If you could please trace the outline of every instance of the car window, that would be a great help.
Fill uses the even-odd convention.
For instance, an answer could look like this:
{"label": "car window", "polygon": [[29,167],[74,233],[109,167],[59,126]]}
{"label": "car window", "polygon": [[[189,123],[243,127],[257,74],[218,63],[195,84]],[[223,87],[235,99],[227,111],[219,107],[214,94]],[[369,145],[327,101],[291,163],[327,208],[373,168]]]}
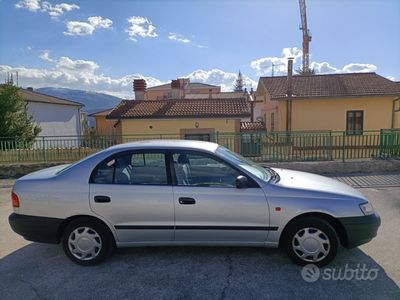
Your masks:
{"label": "car window", "polygon": [[92,180],[93,183],[101,183],[105,184],[109,183],[120,184],[145,185],[167,185],[167,175],[165,161],[165,155],[162,153],[127,153],[119,156],[107,162],[102,163],[97,169],[97,171]]}
{"label": "car window", "polygon": [[111,159],[103,162],[97,167],[96,173],[92,181],[93,183],[102,184],[111,184],[113,183],[114,169],[116,160],[115,159]]}
{"label": "car window", "polygon": [[239,172],[227,165],[207,155],[181,152],[173,154],[173,166],[175,171],[177,184],[179,186],[192,186],[215,187],[236,187],[236,180],[237,176],[241,175]]}

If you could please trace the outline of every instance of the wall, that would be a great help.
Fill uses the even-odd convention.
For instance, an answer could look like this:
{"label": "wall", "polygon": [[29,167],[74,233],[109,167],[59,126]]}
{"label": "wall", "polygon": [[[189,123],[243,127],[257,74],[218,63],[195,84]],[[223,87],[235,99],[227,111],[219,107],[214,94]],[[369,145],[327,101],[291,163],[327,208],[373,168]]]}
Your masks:
{"label": "wall", "polygon": [[28,102],[27,108],[28,114],[32,116],[36,124],[40,126],[42,130],[38,136],[80,136],[80,118],[79,107],[75,106],[45,103],[35,102]]}
{"label": "wall", "polygon": [[346,98],[313,99],[307,100],[296,100],[292,101],[292,130],[333,130],[341,131],[346,130],[346,112],[352,110],[364,110],[364,130],[378,130],[384,128],[391,128],[392,108],[392,103],[393,97],[368,97]]}
{"label": "wall", "polygon": [[146,134],[179,134],[181,129],[196,129],[196,123],[198,123],[198,129],[213,128],[217,131],[222,132],[234,132],[240,130],[240,119],[205,119],[201,118],[199,119],[138,119],[134,120],[130,119],[121,119],[121,131],[123,135]]}
{"label": "wall", "polygon": [[[170,88],[165,88],[163,89],[159,88],[161,89],[147,90],[147,91],[145,95],[145,100],[158,100],[167,99],[172,97],[172,89]],[[212,88],[207,87],[205,88],[189,88],[185,89],[184,93],[187,94],[204,94],[204,98],[208,98],[210,88],[212,90],[212,94],[217,94],[221,92],[221,91],[220,87]]]}
{"label": "wall", "polygon": [[267,131],[271,131],[271,113],[275,114],[274,120],[275,118],[275,130],[278,130],[279,127],[278,122],[280,122],[280,119],[278,115],[279,113],[279,103],[276,101],[271,101],[269,95],[267,91],[264,87],[261,82],[258,85],[256,93],[257,95],[257,101],[262,101],[262,105],[258,104],[259,106],[263,106],[263,109],[259,111],[262,112],[264,121]]}
{"label": "wall", "polygon": [[[392,101],[394,97],[388,96],[376,97],[358,97],[336,98],[308,99],[298,99],[292,101],[292,131],[317,130],[327,130],[342,131],[346,130],[346,112],[350,110],[364,110],[364,130],[378,130],[384,128],[391,128],[392,110]],[[265,107],[267,119],[266,123],[268,131],[270,128],[270,113],[275,111],[275,131],[286,131],[286,108],[287,102],[283,100],[277,101],[270,101],[268,95],[266,95]],[[399,123],[398,113],[395,117],[395,123],[397,127]]]}
{"label": "wall", "polygon": [[112,135],[116,134],[116,130],[114,126],[117,121],[118,120],[110,120],[106,119],[106,116],[97,116],[95,117],[96,121],[96,134],[99,135]]}

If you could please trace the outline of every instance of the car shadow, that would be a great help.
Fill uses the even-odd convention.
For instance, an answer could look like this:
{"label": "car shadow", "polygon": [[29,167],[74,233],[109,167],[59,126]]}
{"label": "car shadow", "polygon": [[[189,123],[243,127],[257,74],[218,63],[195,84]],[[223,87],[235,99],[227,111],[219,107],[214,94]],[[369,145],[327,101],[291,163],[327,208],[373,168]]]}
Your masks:
{"label": "car shadow", "polygon": [[[337,259],[326,268],[319,270],[319,277],[313,282],[308,282],[301,277],[303,268],[293,264],[280,249],[240,247],[149,247],[118,249],[107,261],[100,265],[91,267],[82,267],[74,264],[65,257],[60,246],[32,243],[0,259],[0,288],[2,299],[72,299],[76,298],[125,299],[194,299],[251,299],[296,297],[301,298],[363,298],[368,297],[377,298],[400,298],[400,289],[380,265],[359,249],[348,250],[340,249]],[[360,277],[364,267],[364,277]]]}

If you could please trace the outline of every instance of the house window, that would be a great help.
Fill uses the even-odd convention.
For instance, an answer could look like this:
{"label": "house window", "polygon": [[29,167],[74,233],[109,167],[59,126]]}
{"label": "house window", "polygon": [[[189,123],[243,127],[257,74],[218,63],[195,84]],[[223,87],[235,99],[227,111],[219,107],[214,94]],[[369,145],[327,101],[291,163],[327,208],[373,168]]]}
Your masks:
{"label": "house window", "polygon": [[346,131],[348,135],[361,135],[363,131],[363,111],[347,111]]}
{"label": "house window", "polygon": [[271,131],[275,131],[275,114],[273,111],[271,114],[271,127],[270,125]]}
{"label": "house window", "polygon": [[206,141],[210,141],[210,134],[185,134],[185,139],[187,140],[191,140]]}

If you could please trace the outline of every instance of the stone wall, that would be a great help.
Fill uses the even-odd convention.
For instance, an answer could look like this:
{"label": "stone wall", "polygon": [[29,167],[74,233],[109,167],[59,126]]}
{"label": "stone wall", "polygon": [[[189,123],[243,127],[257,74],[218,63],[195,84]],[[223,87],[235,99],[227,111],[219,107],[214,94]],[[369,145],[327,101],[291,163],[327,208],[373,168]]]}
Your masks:
{"label": "stone wall", "polygon": [[[335,161],[319,162],[291,162],[269,163],[259,163],[262,165],[280,168],[284,168],[320,174],[332,174],[343,173],[347,174],[354,173],[370,173],[393,172],[400,172],[400,160],[371,160],[367,161],[355,161],[339,162]],[[13,164],[6,164],[0,165],[0,178],[17,178],[29,173],[45,168],[57,165],[63,164],[66,162],[60,162],[56,163],[35,163]]]}

